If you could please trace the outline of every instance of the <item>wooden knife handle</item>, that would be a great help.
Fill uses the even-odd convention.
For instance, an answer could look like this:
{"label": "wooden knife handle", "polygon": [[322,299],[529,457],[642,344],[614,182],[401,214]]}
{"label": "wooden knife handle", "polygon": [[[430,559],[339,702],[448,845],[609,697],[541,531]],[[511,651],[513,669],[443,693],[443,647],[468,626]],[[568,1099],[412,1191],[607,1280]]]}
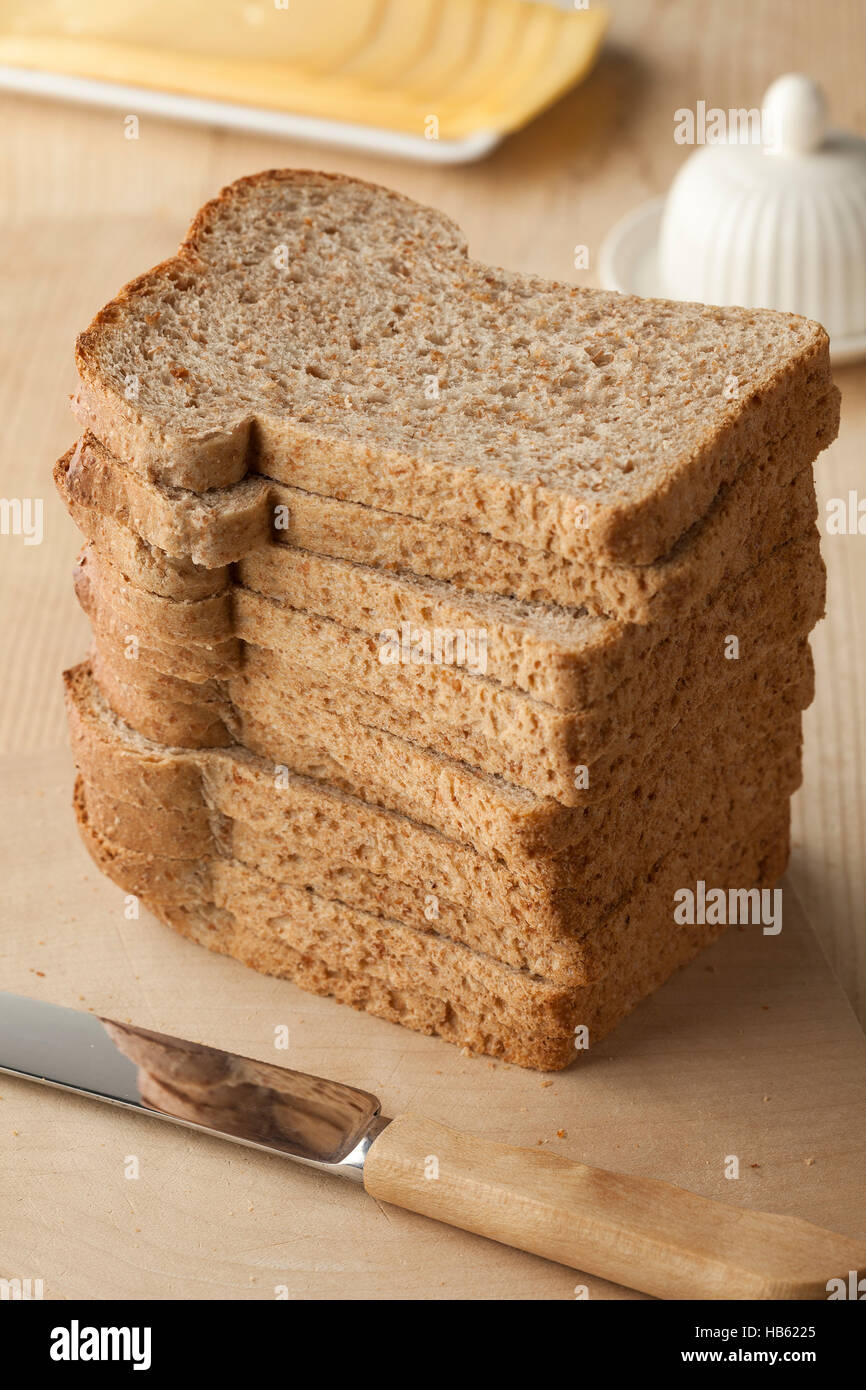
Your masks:
{"label": "wooden knife handle", "polygon": [[746,1210],[705,1198],[663,1182],[595,1169],[544,1151],[511,1147],[453,1130],[409,1112],[388,1124],[369,1150],[364,1165],[365,1190],[378,1199],[623,1285],[666,1299],[827,1299],[829,1279],[848,1280],[852,1270],[858,1279],[866,1270],[866,1245],[793,1218]]}

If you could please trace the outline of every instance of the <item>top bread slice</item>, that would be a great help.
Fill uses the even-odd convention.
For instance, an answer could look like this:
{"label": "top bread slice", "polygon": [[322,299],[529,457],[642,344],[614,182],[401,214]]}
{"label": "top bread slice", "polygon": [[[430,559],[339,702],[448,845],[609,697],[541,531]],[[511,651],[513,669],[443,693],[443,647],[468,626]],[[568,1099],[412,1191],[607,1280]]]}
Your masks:
{"label": "top bread slice", "polygon": [[199,491],[230,485],[255,472],[303,489],[412,516],[473,527],[497,538],[571,558],[594,555],[622,563],[650,563],[671,549],[751,456],[776,439],[831,391],[827,334],[817,325],[794,315],[648,300],[578,288],[494,269],[470,260],[461,233],[448,218],[387,190],[341,176],[282,169],[233,183],[200,211],[177,255],[126,286],[77,340],[77,415],[112,452],[150,480]]}

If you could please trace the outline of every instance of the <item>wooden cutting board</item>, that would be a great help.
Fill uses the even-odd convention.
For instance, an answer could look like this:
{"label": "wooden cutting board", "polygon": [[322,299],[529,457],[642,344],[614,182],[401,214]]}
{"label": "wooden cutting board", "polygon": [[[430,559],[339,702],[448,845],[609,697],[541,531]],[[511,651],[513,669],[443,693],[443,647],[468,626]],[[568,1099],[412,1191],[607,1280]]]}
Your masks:
{"label": "wooden cutting board", "polygon": [[[475,1057],[264,977],[179,939],[148,915],[126,921],[123,893],[98,875],[78,842],[70,806],[72,768],[63,747],[50,753],[4,760],[0,796],[6,832],[2,851],[3,931],[0,940],[0,988],[84,1009],[338,1079],[374,1092],[390,1116],[411,1106],[455,1127],[622,1171],[665,1179],[734,1204],[797,1215],[854,1236],[866,1237],[866,1041],[789,886],[785,888],[783,929],[778,938],[736,929],[642,1006],[614,1035],[568,1072],[546,1076]],[[634,1293],[372,1201],[362,1189],[267,1156],[0,1076],[0,1277],[43,1279],[45,1298],[231,1299],[340,1298],[573,1299],[583,1287],[591,1298],[637,1298]],[[290,1052],[274,1049],[275,1028],[289,1026]],[[731,1155],[739,1159],[739,1178],[724,1177]],[[139,1177],[125,1176],[137,1158]]]}

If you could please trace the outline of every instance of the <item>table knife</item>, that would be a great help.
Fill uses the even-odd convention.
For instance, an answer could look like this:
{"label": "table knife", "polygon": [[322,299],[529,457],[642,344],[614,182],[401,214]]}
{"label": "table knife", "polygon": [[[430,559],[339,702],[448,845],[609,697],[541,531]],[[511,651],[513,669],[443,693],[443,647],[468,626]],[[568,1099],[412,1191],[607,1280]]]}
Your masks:
{"label": "table knife", "polygon": [[372,1197],[645,1293],[668,1299],[826,1299],[830,1279],[855,1286],[866,1269],[866,1245],[799,1220],[726,1205],[660,1181],[598,1169],[543,1151],[518,1148],[454,1130],[411,1111],[393,1120],[381,1115],[377,1097],[354,1087],[87,1013],[0,992],[0,1071],[200,1130],[360,1183]]}

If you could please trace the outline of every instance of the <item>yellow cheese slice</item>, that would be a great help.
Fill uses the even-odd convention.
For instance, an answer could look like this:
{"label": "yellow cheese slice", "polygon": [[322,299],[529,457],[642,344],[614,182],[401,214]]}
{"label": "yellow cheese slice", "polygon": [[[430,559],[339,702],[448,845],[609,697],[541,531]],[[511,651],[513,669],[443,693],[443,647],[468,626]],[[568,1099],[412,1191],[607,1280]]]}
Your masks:
{"label": "yellow cheese slice", "polygon": [[78,0],[0,0],[0,64],[236,103],[423,136],[429,117],[437,117],[439,139],[461,139],[479,132],[507,133],[525,123],[585,74],[595,57],[607,20],[599,6],[571,12],[531,0],[287,0],[253,0],[233,5],[224,0],[174,0],[170,6],[138,0],[96,0],[84,8]]}

